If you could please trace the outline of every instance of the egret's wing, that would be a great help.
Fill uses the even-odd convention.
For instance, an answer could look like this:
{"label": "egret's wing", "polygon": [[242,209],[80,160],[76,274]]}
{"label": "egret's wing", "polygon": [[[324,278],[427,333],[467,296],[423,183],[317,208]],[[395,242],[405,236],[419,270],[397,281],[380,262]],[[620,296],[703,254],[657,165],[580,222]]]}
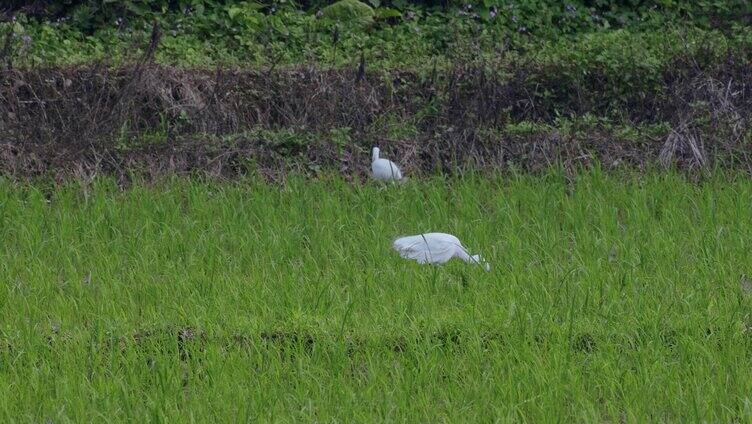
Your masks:
{"label": "egret's wing", "polygon": [[372,163],[372,169],[375,177],[379,179],[401,179],[402,175],[401,171],[397,165],[393,162],[386,159],[378,159]]}
{"label": "egret's wing", "polygon": [[394,162],[390,161],[389,162],[390,167],[389,171],[391,176],[397,180],[402,179],[402,173],[400,169]]}
{"label": "egret's wing", "polygon": [[420,263],[443,263],[449,260],[454,254],[454,245],[446,243],[433,243],[429,242],[421,235],[401,238],[396,240],[393,244],[393,248],[399,252],[400,256],[406,259],[410,259],[415,260]]}

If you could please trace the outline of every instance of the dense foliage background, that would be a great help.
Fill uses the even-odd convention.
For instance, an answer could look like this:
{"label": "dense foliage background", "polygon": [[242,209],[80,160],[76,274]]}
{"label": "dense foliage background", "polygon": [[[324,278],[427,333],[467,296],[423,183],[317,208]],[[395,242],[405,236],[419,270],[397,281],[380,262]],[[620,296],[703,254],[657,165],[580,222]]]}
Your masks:
{"label": "dense foliage background", "polygon": [[[438,9],[444,11],[461,8],[471,9],[483,19],[490,20],[498,16],[500,11],[516,11],[522,23],[532,28],[546,21],[563,25],[567,29],[607,25],[623,26],[657,15],[662,15],[673,19],[684,18],[703,23],[710,23],[714,20],[717,25],[721,19],[736,19],[749,12],[749,2],[742,0],[705,0],[693,2],[672,0],[575,0],[565,1],[523,0],[519,1],[499,0],[467,1],[449,0],[366,0],[373,8],[390,8],[401,11],[417,7],[425,9]],[[72,18],[77,25],[89,28],[109,24],[118,19],[153,17],[159,14],[172,13],[194,14],[208,18],[225,8],[242,7],[250,3],[268,13],[287,8],[310,11],[322,8],[334,2],[323,0],[305,0],[299,3],[287,0],[260,1],[256,2],[211,0],[70,0],[56,1],[44,0],[30,1],[10,0],[5,7],[5,13],[21,12],[41,19]],[[538,23],[533,20],[534,15],[539,18]]]}
{"label": "dense foliage background", "polygon": [[385,58],[398,64],[423,63],[426,56],[444,56],[454,50],[467,50],[468,39],[486,54],[503,46],[509,50],[528,48],[530,44],[586,33],[601,33],[621,30],[644,33],[652,31],[657,39],[669,27],[717,30],[735,37],[745,32],[752,17],[752,6],[745,0],[711,0],[692,2],[669,0],[617,0],[557,1],[527,0],[521,1],[485,0],[481,2],[381,0],[368,0],[367,4],[354,0],[344,0],[332,5],[319,1],[296,3],[289,0],[276,0],[269,2],[204,0],[87,0],[41,1],[12,1],[4,7],[5,22],[1,29],[13,37],[6,41],[6,55],[14,51],[31,63],[76,62],[102,58],[114,60],[132,50],[133,43],[146,38],[154,20],[160,24],[165,36],[160,50],[165,61],[197,65],[213,63],[252,62],[307,62],[315,60],[337,63],[352,61],[364,51],[371,61]]}

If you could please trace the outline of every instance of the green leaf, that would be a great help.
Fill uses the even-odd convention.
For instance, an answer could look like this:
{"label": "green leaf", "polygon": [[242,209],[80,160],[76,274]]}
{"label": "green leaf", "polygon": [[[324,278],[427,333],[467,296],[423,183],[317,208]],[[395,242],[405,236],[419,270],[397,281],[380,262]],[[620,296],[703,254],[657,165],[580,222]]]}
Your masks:
{"label": "green leaf", "polygon": [[385,8],[381,8],[375,9],[375,16],[377,19],[400,18],[402,17],[402,12],[398,10],[392,8],[388,8],[384,7]]}
{"label": "green leaf", "polygon": [[253,2],[241,2],[242,6],[246,9],[247,9],[255,11],[263,9],[265,5],[259,3]]}
{"label": "green leaf", "polygon": [[143,16],[147,14],[150,10],[148,6],[147,5],[143,5],[132,2],[127,2],[126,5],[127,9],[137,16]]}
{"label": "green leaf", "polygon": [[228,17],[229,15],[230,19],[234,19],[235,17],[241,13],[242,13],[242,9],[238,7],[232,6],[227,9]]}
{"label": "green leaf", "polygon": [[273,28],[279,33],[285,36],[289,36],[289,32],[288,30],[280,18],[279,18],[275,16],[270,18],[270,23]]}

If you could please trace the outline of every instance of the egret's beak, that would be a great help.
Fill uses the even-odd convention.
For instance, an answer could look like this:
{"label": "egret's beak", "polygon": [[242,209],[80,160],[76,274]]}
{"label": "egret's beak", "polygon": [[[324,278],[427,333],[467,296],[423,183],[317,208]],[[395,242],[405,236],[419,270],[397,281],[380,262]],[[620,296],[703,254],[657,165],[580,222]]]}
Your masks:
{"label": "egret's beak", "polygon": [[488,272],[492,269],[489,263],[479,255],[472,255],[471,257],[475,262],[477,264],[482,266],[486,272]]}

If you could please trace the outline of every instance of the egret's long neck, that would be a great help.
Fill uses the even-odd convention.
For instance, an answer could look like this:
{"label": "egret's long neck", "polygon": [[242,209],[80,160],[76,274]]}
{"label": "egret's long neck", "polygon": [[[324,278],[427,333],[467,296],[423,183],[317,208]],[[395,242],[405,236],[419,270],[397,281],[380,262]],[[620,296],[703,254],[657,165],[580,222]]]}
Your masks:
{"label": "egret's long neck", "polygon": [[457,253],[457,257],[464,261],[468,263],[476,263],[476,261],[463,247],[459,247],[456,249]]}
{"label": "egret's long neck", "polygon": [[467,263],[479,265],[482,265],[484,262],[479,255],[471,255],[463,248],[457,248],[457,255],[459,258]]}
{"label": "egret's long neck", "polygon": [[379,155],[380,151],[378,147],[374,147],[372,151],[372,161],[377,161],[375,160],[379,159]]}

